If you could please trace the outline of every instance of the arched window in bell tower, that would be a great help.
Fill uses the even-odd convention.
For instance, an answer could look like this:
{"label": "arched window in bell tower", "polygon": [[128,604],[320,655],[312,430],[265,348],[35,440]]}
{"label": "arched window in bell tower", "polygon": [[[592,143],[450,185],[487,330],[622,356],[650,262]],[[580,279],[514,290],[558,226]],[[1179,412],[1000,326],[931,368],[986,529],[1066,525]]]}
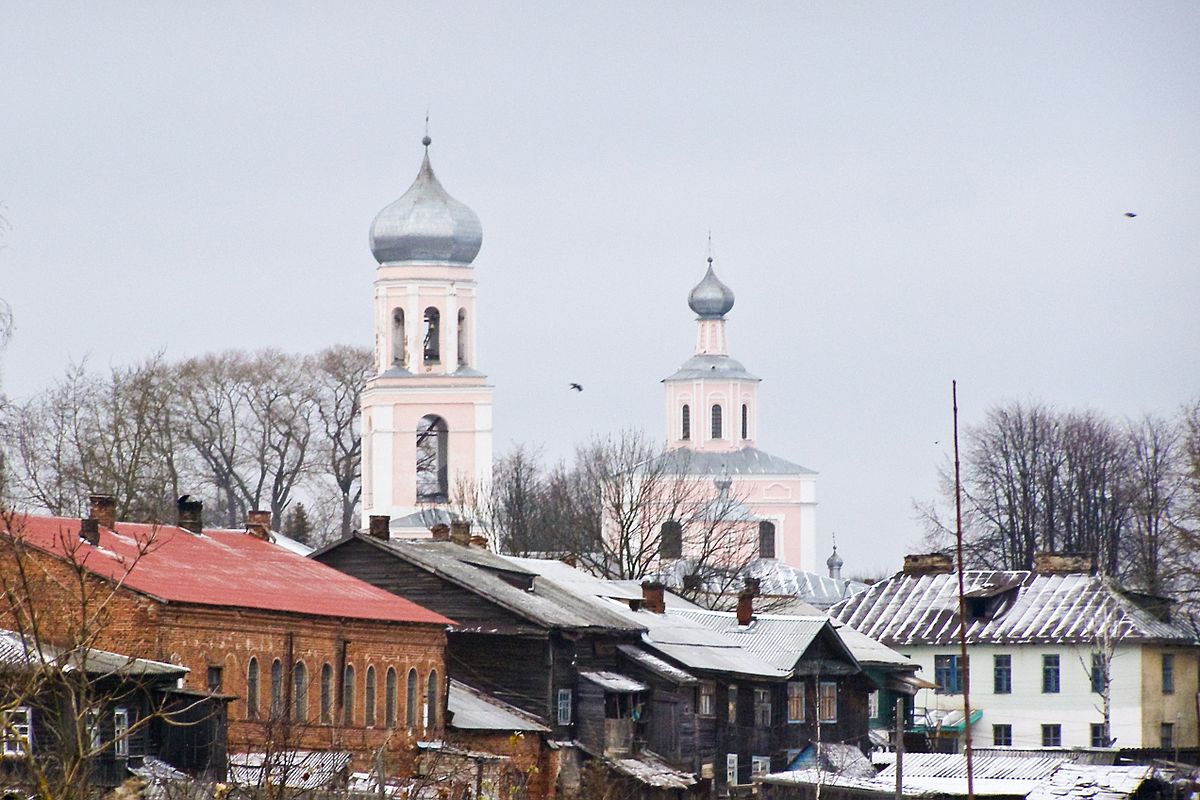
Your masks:
{"label": "arched window in bell tower", "polygon": [[448,467],[447,463],[448,441],[448,430],[445,420],[439,416],[431,414],[421,418],[417,425],[416,434],[416,489],[418,502],[448,502]]}
{"label": "arched window in bell tower", "polygon": [[714,404],[711,409],[711,438],[715,439],[719,439],[723,438],[722,421],[722,407],[718,404]]}
{"label": "arched window in bell tower", "polygon": [[438,309],[432,306],[425,309],[424,316],[423,356],[425,364],[435,364],[440,362],[440,313]]}
{"label": "arched window in bell tower", "polygon": [[741,439],[749,439],[748,433],[749,431],[748,420],[748,404],[742,404],[741,409]]}
{"label": "arched window in bell tower", "polygon": [[395,308],[392,313],[392,333],[391,337],[392,351],[392,361],[395,366],[405,367],[406,348],[404,318],[404,311],[400,308]]}
{"label": "arched window in bell tower", "polygon": [[681,440],[690,440],[690,429],[691,425],[690,414],[690,407],[687,403],[682,406],[681,419]]}
{"label": "arched window in bell tower", "polygon": [[457,363],[459,367],[467,366],[468,362],[467,351],[467,315],[465,309],[459,309],[457,319],[458,323],[457,330]]}

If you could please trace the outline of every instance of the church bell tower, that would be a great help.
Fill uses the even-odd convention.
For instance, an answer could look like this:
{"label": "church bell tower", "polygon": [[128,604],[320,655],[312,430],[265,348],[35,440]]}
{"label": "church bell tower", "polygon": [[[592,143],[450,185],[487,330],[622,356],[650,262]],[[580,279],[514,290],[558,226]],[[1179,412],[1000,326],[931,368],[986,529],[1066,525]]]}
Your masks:
{"label": "church bell tower", "polygon": [[476,363],[476,285],[473,263],[483,239],[477,214],[448,194],[433,172],[429,155],[430,137],[421,140],[426,150],[418,174],[406,193],[377,214],[370,231],[370,247],[378,264],[374,286],[375,372],[362,393],[363,529],[370,515],[390,515],[392,535],[408,536],[426,533],[433,524],[449,520],[449,506],[456,490],[462,483],[490,481],[492,458],[492,389]]}

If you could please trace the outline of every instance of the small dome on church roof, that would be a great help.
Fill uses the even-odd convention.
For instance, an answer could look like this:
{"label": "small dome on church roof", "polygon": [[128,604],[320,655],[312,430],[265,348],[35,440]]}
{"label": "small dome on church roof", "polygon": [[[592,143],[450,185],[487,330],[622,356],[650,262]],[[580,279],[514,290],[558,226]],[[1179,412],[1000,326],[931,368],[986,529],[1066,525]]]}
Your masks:
{"label": "small dome on church roof", "polygon": [[[414,261],[470,265],[481,247],[482,233],[479,218],[471,209],[449,195],[434,175],[427,149],[418,174],[408,190],[397,200],[380,211],[371,226],[370,244],[372,252],[380,264]],[[426,136],[422,143],[428,147],[430,140]]]}
{"label": "small dome on church roof", "polygon": [[832,553],[829,557],[826,562],[827,567],[832,570],[836,568],[839,569],[844,565],[844,561],[838,554],[836,546],[834,544]]}
{"label": "small dome on church roof", "polygon": [[690,292],[688,300],[689,307],[702,318],[721,318],[732,309],[735,300],[733,292],[717,278],[713,270],[711,256],[708,260],[708,268],[704,277]]}

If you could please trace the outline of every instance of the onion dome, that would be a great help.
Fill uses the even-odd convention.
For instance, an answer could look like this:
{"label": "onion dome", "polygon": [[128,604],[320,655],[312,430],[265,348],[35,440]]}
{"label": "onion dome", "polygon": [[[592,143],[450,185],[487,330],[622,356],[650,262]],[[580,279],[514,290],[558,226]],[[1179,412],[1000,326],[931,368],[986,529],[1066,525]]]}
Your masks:
{"label": "onion dome", "polygon": [[713,258],[709,257],[707,272],[701,281],[691,290],[688,300],[689,307],[702,319],[720,319],[731,310],[734,304],[734,293],[716,277],[712,265]]}
{"label": "onion dome", "polygon": [[834,545],[832,554],[829,557],[825,563],[830,570],[839,569],[844,565],[844,560],[838,555],[836,545]]}
{"label": "onion dome", "polygon": [[380,211],[371,226],[370,243],[372,253],[380,264],[403,262],[432,262],[466,266],[471,264],[481,247],[482,233],[479,218],[470,208],[451,197],[438,181],[431,167],[428,150],[431,139],[427,136],[422,140],[426,150],[418,175],[408,190],[397,200]]}

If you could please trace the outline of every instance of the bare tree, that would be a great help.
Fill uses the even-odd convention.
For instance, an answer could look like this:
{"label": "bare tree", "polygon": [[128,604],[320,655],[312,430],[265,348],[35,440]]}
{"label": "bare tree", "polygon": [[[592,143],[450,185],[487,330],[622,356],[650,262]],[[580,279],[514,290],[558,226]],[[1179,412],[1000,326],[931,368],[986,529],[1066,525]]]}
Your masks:
{"label": "bare tree", "polygon": [[323,471],[336,487],[340,495],[340,535],[346,536],[354,529],[361,493],[361,393],[366,381],[373,372],[372,353],[370,349],[345,346],[332,346],[318,353],[313,360],[316,383],[316,411],[325,435],[315,449],[318,461],[315,471],[319,474]]}

